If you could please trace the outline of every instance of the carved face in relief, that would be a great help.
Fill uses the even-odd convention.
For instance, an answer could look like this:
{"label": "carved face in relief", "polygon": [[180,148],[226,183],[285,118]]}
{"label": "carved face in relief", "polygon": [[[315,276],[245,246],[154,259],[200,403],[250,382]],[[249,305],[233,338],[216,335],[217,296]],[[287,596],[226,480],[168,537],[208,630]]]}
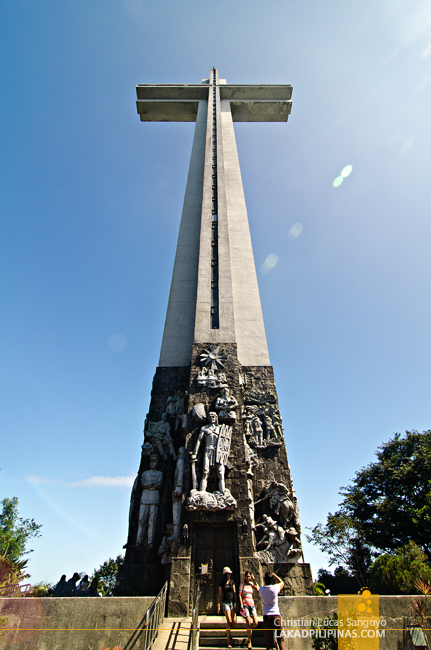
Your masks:
{"label": "carved face in relief", "polygon": [[213,425],[217,425],[218,423],[218,417],[216,413],[214,412],[210,412],[208,416],[209,423]]}
{"label": "carved face in relief", "polygon": [[156,455],[152,455],[150,458],[150,469],[152,469],[153,470],[158,468],[158,458]]}

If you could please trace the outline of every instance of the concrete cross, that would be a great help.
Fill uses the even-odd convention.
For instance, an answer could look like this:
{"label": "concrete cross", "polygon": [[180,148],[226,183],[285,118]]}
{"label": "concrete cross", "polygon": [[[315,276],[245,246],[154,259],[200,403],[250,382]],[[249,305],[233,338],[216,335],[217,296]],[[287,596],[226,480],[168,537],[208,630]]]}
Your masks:
{"label": "concrete cross", "polygon": [[137,108],[141,121],[195,121],[196,125],[175,261],[159,365],[163,367],[190,365],[192,343],[212,344],[237,343],[238,361],[244,366],[270,365],[265,333],[233,126],[233,122],[270,122],[287,121],[291,108],[292,87],[288,85],[232,85],[219,78],[218,71],[212,68],[209,78],[198,85],[137,84]]}
{"label": "concrete cross", "polygon": [[[197,116],[199,101],[207,101],[209,94],[209,85],[213,85],[212,75],[209,80],[203,80],[201,84],[185,84],[181,85],[171,84],[138,84],[136,88],[137,94],[137,108],[141,121],[160,121],[195,122]],[[220,92],[220,100],[229,100],[233,121],[244,122],[270,122],[287,121],[291,108],[292,85],[238,85],[228,84],[216,74],[216,83]]]}

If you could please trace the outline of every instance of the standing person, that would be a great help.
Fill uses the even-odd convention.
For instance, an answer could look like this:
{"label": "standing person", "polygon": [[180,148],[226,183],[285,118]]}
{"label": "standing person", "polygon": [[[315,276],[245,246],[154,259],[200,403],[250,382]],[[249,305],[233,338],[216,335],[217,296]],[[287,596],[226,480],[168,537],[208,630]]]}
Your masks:
{"label": "standing person", "polygon": [[77,595],[76,592],[77,588],[76,587],[76,583],[79,578],[79,574],[75,572],[72,577],[66,582],[65,587],[63,593],[63,597],[72,597]]}
{"label": "standing person", "polygon": [[63,574],[60,579],[60,580],[55,587],[53,593],[53,597],[62,597],[64,593],[64,591],[66,584],[66,576],[67,575]]}
{"label": "standing person", "polygon": [[235,627],[236,623],[236,591],[234,582],[231,577],[233,573],[229,567],[223,567],[223,577],[219,586],[219,592],[217,608],[217,614],[220,614],[220,603],[222,603],[222,608],[226,618],[226,625],[227,647],[232,649],[231,638],[231,628]]}
{"label": "standing person", "polygon": [[87,593],[89,597],[100,597],[101,595],[98,590],[99,588],[99,578],[95,576],[92,580]]}
{"label": "standing person", "polygon": [[265,575],[264,580],[264,585],[258,590],[262,601],[263,609],[263,618],[265,634],[266,650],[276,650],[276,640],[274,637],[274,630],[277,639],[280,650],[286,650],[283,632],[281,628],[281,620],[278,602],[278,595],[284,586],[284,582],[272,572],[268,571]]}
{"label": "standing person", "polygon": [[77,589],[77,595],[80,597],[87,597],[88,595],[89,581],[88,575],[85,575],[83,579],[81,580]]}
{"label": "standing person", "polygon": [[251,640],[252,636],[252,630],[257,627],[258,623],[255,604],[254,605],[253,590],[259,591],[259,586],[255,583],[255,579],[250,571],[245,571],[244,581],[240,585],[238,594],[240,603],[241,613],[245,618],[247,626],[247,633],[248,639],[247,648],[252,649],[252,644]]}

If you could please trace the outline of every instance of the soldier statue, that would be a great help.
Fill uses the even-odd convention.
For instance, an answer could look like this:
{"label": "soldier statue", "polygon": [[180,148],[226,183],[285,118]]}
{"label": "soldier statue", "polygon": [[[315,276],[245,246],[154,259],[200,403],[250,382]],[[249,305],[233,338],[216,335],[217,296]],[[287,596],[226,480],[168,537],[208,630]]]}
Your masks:
{"label": "soldier statue", "polygon": [[200,492],[206,492],[209,472],[211,467],[215,467],[217,471],[219,482],[219,492],[225,492],[225,467],[230,450],[231,434],[231,428],[225,425],[219,425],[217,412],[210,412],[208,416],[209,423],[205,426],[201,428],[193,453],[191,454],[192,472],[193,488],[196,489],[196,474],[195,465],[197,461],[197,456],[202,439],[205,437],[205,447],[203,463],[203,470],[200,488]]}

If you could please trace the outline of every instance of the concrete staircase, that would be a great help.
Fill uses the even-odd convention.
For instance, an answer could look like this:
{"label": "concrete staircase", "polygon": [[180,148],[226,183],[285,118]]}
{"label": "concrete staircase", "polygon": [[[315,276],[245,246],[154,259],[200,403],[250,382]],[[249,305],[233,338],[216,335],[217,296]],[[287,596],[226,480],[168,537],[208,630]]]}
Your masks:
{"label": "concrete staircase", "polygon": [[[226,621],[224,616],[211,616],[201,615],[199,618],[200,629],[199,634],[199,650],[217,650],[227,648],[226,627]],[[236,627],[231,630],[232,644],[233,648],[247,648],[247,638],[246,625],[244,619],[238,615]],[[252,644],[253,648],[265,648],[265,640],[262,622],[259,622],[258,627],[253,630],[252,639]]]}
{"label": "concrete staircase", "polygon": [[151,650],[189,650],[190,646],[190,642],[192,619],[191,617],[183,618],[175,618],[165,617],[164,621],[161,625],[156,639],[152,646]]}

